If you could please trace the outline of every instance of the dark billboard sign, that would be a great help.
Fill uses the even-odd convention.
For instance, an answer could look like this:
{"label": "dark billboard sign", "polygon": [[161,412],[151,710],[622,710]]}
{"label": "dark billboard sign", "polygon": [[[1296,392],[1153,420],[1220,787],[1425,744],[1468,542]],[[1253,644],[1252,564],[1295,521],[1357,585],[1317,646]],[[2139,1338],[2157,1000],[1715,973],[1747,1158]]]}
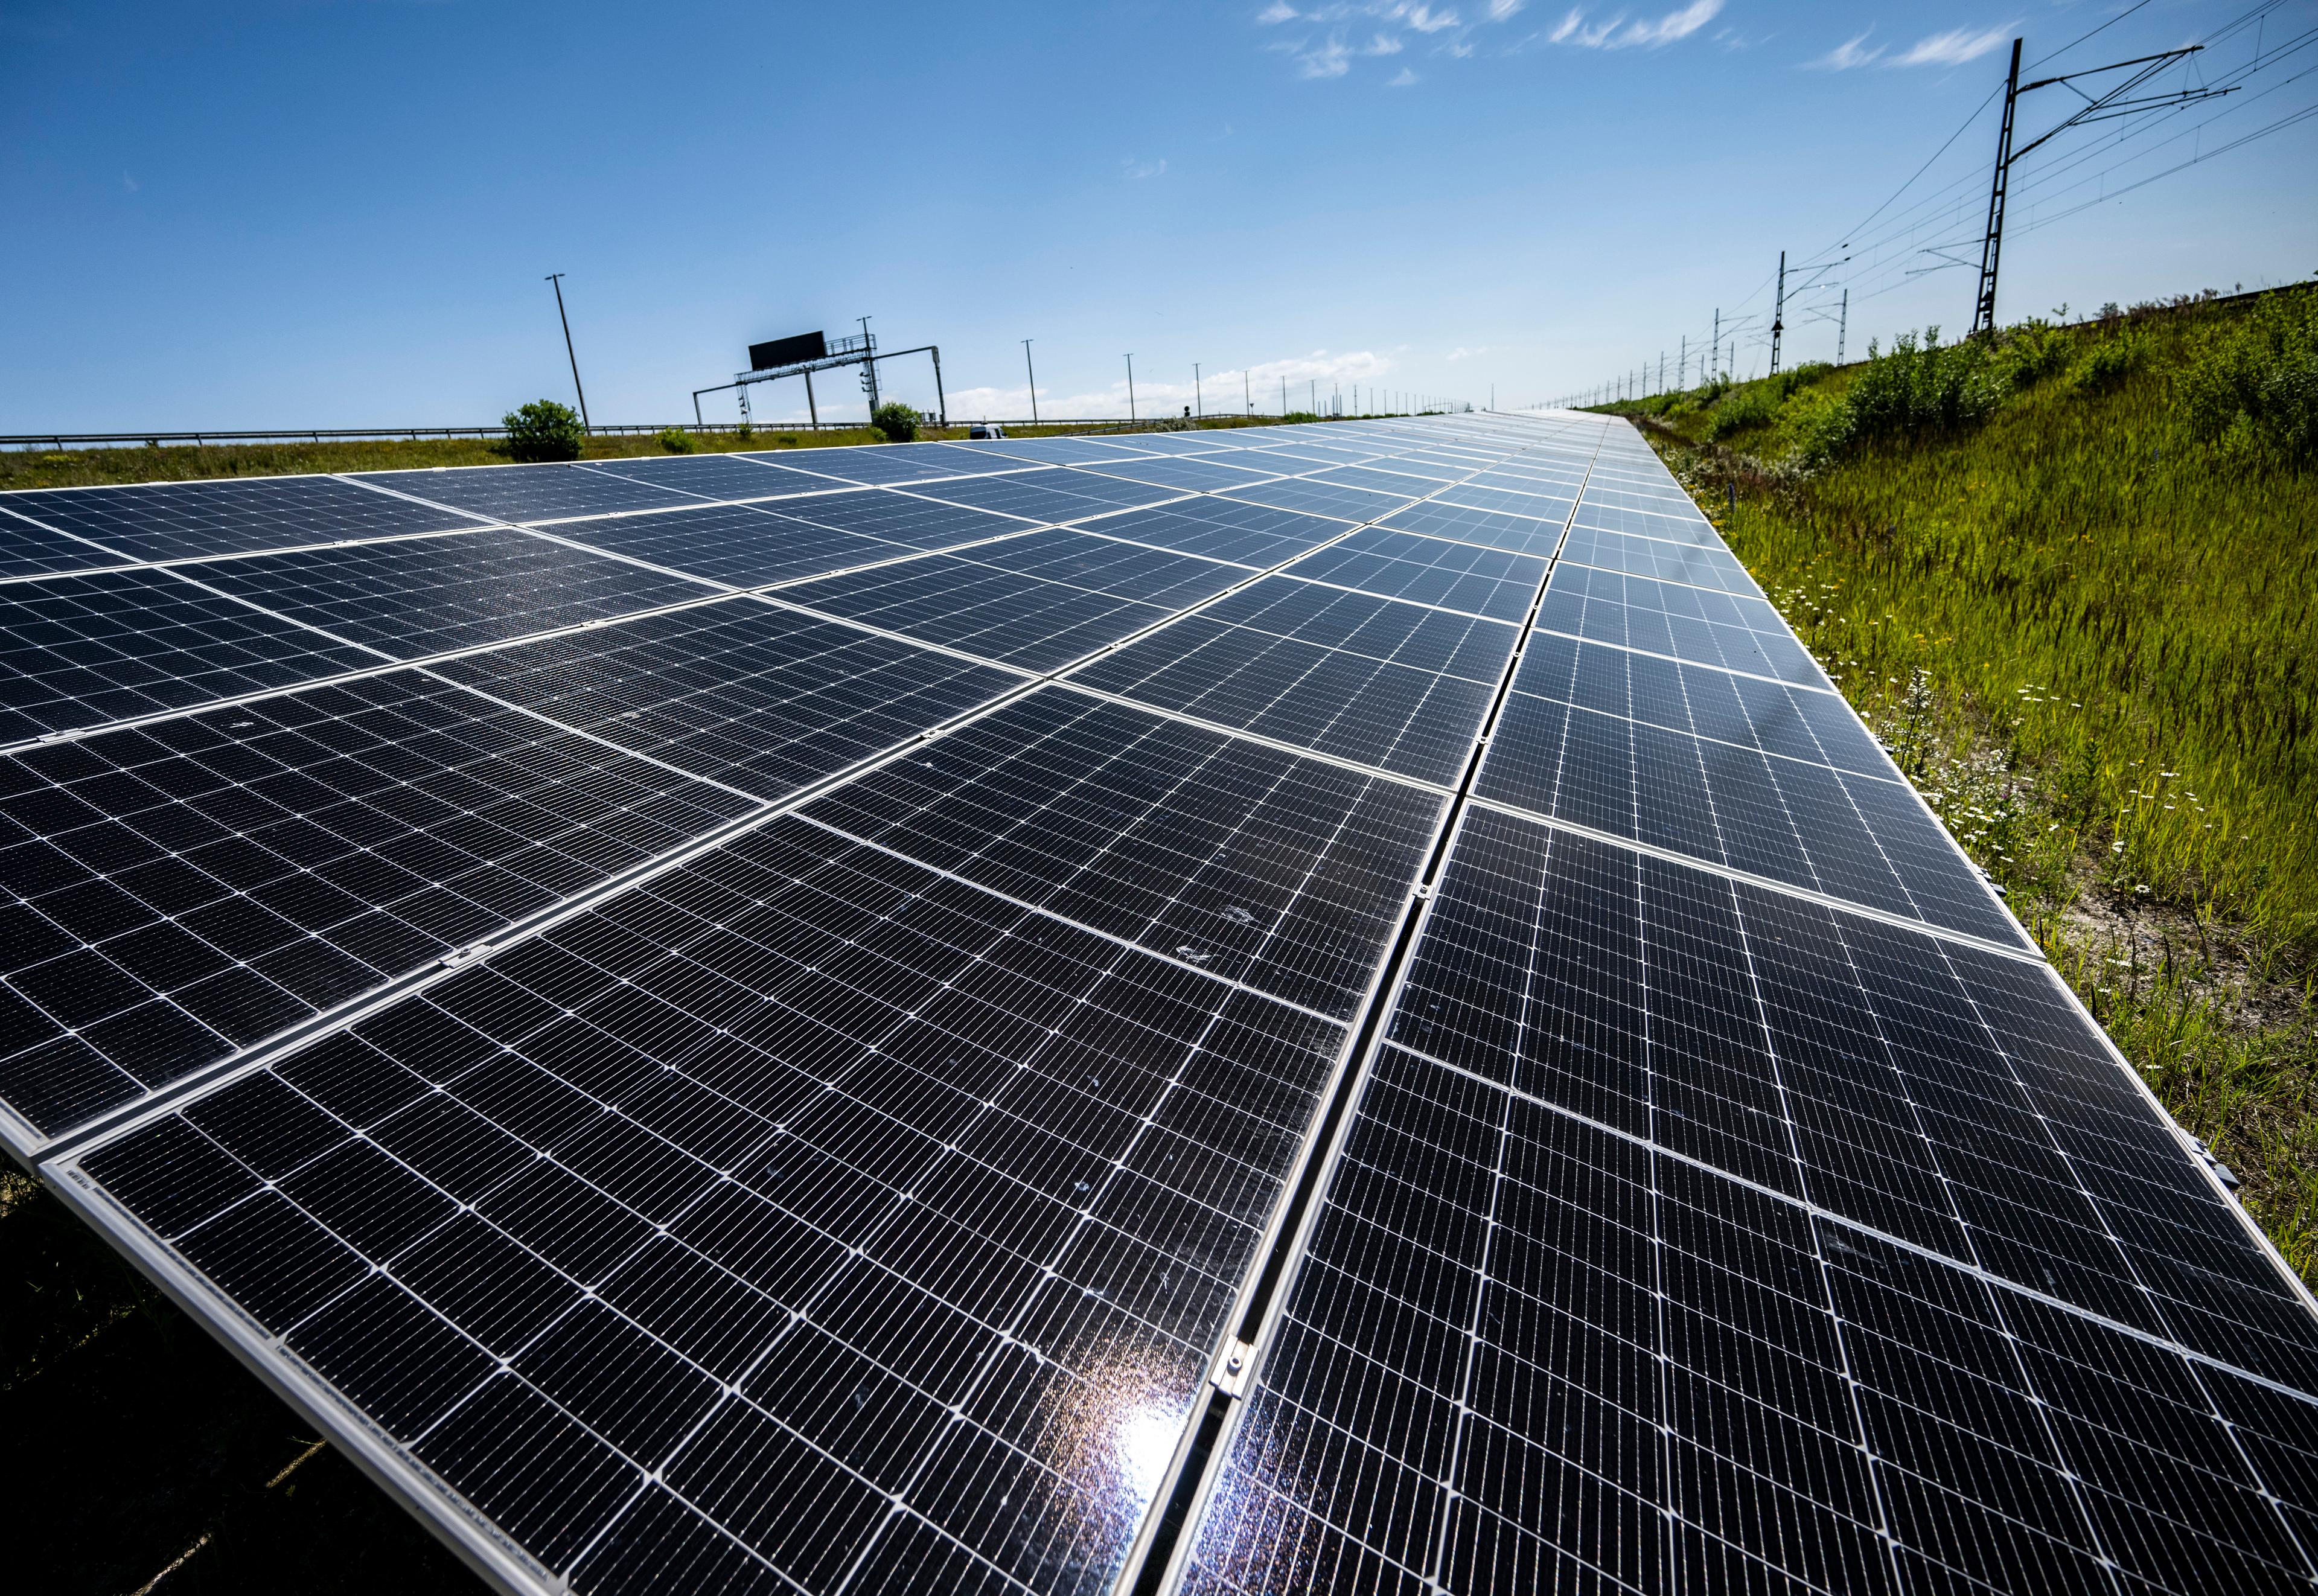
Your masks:
{"label": "dark billboard sign", "polygon": [[761,371],[826,358],[828,352],[824,332],[816,331],[751,345],[749,353],[751,371]]}

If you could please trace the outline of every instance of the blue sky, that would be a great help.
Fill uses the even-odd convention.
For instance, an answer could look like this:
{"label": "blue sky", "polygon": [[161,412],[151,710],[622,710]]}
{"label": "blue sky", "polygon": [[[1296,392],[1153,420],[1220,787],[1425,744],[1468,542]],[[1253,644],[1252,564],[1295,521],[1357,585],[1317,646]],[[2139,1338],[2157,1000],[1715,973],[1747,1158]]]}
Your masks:
{"label": "blue sky", "polygon": [[[871,317],[885,345],[940,344],[954,415],[1024,413],[1027,336],[1047,415],[1120,413],[1129,351],[1143,410],[1192,403],[1195,361],[1208,408],[1356,388],[1534,403],[1706,341],[1715,309],[1741,325],[1735,364],[1755,368],[1778,250],[1819,270],[1790,313],[1789,361],[1835,353],[1834,295],[1849,286],[1848,352],[1906,327],[1968,323],[1973,275],[1924,252],[1976,233],[1996,129],[1987,102],[2017,31],[2032,60],[2107,23],[2045,74],[2224,35],[2151,89],[2244,76],[2245,89],[2109,147],[2129,122],[2069,133],[2019,173],[2002,289],[2005,316],[2306,277],[2318,270],[2318,117],[2121,195],[2114,191],[2318,102],[2318,1],[1981,0],[1887,7],[1721,0],[1572,6],[1564,0],[1244,0],[1233,4],[539,6],[461,4],[0,4],[0,205],[13,224],[0,259],[0,431],[472,424],[571,387],[546,272],[562,270],[593,417],[660,423],[689,415],[691,389],[728,380],[751,340]],[[2064,112],[2059,88],[2023,99],[2024,139]],[[892,372],[903,398],[931,400],[922,361]],[[763,394],[759,417],[803,414],[802,390]],[[831,415],[860,405],[840,373],[822,386]],[[1861,222],[1921,166],[1925,175],[1862,230]]]}

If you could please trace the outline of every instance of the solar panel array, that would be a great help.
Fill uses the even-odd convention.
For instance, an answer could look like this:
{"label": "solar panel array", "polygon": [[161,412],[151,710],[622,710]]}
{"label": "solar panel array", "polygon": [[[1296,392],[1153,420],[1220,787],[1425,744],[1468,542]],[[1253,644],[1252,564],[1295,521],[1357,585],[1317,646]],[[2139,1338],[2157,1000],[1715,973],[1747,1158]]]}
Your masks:
{"label": "solar panel array", "polygon": [[2314,1310],[1679,490],[1622,423],[1492,417],[19,493],[0,499],[1,1134],[84,1214],[493,1580],[515,1591],[1495,1589],[1519,1583],[2188,1588],[2308,1582],[2318,1486]]}

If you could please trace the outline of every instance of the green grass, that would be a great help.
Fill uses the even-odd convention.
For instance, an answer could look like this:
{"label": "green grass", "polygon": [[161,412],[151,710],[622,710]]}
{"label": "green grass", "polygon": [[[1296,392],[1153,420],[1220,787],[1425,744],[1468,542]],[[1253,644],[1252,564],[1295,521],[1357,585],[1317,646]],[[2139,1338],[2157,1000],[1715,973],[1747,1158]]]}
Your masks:
{"label": "green grass", "polygon": [[[250,476],[377,471],[508,463],[508,456],[492,439],[334,440],[303,443],[113,447],[58,451],[33,449],[0,451],[0,490]],[[882,444],[884,435],[867,427],[816,432],[759,428],[745,436],[736,432],[687,432],[696,453]],[[583,459],[633,458],[667,453],[657,435],[591,435]],[[1060,423],[1035,427],[1009,427],[1009,438],[1081,435],[1085,427]],[[1196,421],[1194,428],[1211,429],[1279,424],[1279,418],[1226,417]],[[921,428],[919,441],[966,440],[968,427]]]}
{"label": "green grass", "polygon": [[[2193,304],[2073,330],[2031,325],[1937,372],[1939,406],[1891,399],[1897,366],[1826,369],[1610,408],[1634,414],[1749,569],[2011,902],[2169,1107],[2248,1178],[2247,1201],[2298,1269],[2318,1280],[2318,1143],[2310,990],[2318,947],[2318,479],[2311,456],[2200,414],[2192,382],[2255,317],[2306,314],[2311,291],[2258,306]],[[1881,383],[1880,409],[1854,396],[1862,382]]]}

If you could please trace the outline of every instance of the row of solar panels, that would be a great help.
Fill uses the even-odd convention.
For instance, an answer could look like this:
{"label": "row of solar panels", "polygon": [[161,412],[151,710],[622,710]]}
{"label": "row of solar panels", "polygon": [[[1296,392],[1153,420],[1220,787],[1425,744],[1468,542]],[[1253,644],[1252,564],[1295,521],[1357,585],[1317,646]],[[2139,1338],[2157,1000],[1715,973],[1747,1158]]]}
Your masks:
{"label": "row of solar panels", "polygon": [[1480,418],[10,496],[8,681],[26,721],[7,776],[11,1135],[78,1205],[503,1584],[691,1589],[1497,1587],[1522,1581],[2188,1585],[2308,1576],[2310,1305],[2194,1161],[1663,469],[1621,425]]}

